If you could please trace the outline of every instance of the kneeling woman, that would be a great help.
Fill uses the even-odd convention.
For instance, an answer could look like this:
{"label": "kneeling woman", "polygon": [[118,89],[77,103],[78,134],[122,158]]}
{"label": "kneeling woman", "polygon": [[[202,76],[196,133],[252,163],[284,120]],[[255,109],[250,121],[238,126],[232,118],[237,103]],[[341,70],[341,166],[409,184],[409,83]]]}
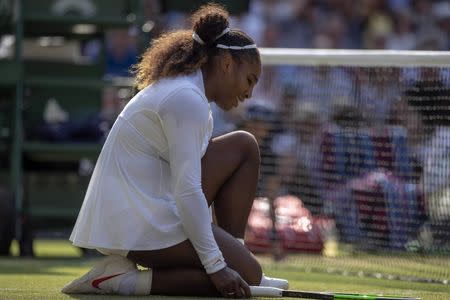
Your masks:
{"label": "kneeling woman", "polygon": [[[144,54],[136,69],[136,81],[139,92],[126,106],[116,121],[101,151],[76,223],[70,238],[75,246],[97,249],[107,256],[88,273],[65,286],[62,291],[66,293],[87,293],[137,295],[157,294],[166,295],[222,296],[237,298],[250,296],[249,285],[263,285],[287,288],[287,281],[268,278],[263,275],[259,264],[243,244],[244,232],[256,189],[260,160],[258,146],[253,136],[245,132],[234,132],[212,139],[212,119],[209,102],[213,101],[224,110],[229,110],[250,97],[262,70],[259,53],[252,39],[243,32],[229,28],[228,13],[220,6],[211,4],[202,7],[192,15],[193,31],[178,31],[166,34],[155,40]],[[212,224],[209,207],[214,204],[217,225]],[[136,263],[149,269],[137,270]]]}

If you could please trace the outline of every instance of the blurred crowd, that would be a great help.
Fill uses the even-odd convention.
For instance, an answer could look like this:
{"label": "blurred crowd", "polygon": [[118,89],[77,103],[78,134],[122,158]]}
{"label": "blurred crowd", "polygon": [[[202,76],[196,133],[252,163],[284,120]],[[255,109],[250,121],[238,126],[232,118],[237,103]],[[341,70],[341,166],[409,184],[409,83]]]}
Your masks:
{"label": "blurred crowd", "polygon": [[[242,29],[254,38],[259,47],[304,48],[347,49],[427,50],[446,51],[450,50],[450,2],[443,0],[362,0],[358,1],[346,0],[248,0],[248,10],[232,16],[231,27]],[[127,67],[135,63],[135,55],[139,50],[136,28],[128,30],[112,30],[106,35],[108,74],[122,76],[127,75]],[[175,11],[167,9],[163,1],[146,0],[144,7],[145,23],[142,29],[148,33],[145,42],[165,31],[189,27],[188,12]],[[95,59],[99,54],[99,46],[95,43],[89,43],[85,48],[85,55]]]}
{"label": "blurred crowd", "polygon": [[[232,27],[238,27],[249,33],[261,47],[318,48],[345,49],[382,49],[405,50],[425,49],[430,50],[450,50],[450,5],[449,1],[411,0],[363,0],[359,1],[345,0],[249,0],[249,11],[233,17]],[[164,27],[169,28],[185,27],[186,18],[183,13],[169,11],[165,13]],[[154,3],[153,10],[157,9]]]}

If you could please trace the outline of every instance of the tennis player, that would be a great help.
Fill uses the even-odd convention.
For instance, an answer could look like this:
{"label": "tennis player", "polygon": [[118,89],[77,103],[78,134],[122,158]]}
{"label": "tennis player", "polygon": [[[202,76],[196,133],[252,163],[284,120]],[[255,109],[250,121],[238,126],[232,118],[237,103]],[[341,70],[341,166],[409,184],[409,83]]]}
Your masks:
{"label": "tennis player", "polygon": [[[234,132],[212,139],[212,119],[209,102],[213,101],[224,110],[229,110],[251,97],[252,91],[260,76],[261,64],[258,50],[252,39],[242,31],[229,28],[228,13],[222,6],[209,4],[202,7],[192,15],[193,30],[170,32],[156,39],[136,67],[136,79],[139,92],[124,108],[112,128],[100,154],[70,239],[74,245],[85,248],[96,249],[107,256],[91,269],[88,273],[65,286],[62,291],[69,294],[78,293],[137,295],[159,294],[164,295],[220,296],[232,298],[250,297],[249,284],[287,288],[287,280],[265,277],[259,264],[243,243],[245,228],[256,190],[260,161],[258,145],[251,134],[242,131]],[[213,204],[218,225],[213,224],[210,209]],[[137,269],[136,264],[148,269]]]}

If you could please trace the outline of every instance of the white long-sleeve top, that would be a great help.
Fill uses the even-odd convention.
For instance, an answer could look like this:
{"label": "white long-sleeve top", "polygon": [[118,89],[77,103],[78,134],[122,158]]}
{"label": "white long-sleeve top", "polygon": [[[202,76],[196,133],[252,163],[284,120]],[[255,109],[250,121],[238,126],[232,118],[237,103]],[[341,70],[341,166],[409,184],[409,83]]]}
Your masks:
{"label": "white long-sleeve top", "polygon": [[99,156],[74,228],[70,238],[74,245],[87,248],[100,248],[130,250],[151,250],[167,248],[188,239],[191,241],[207,273],[213,273],[226,266],[223,256],[217,245],[212,232],[210,212],[201,185],[201,159],[205,152],[212,134],[213,122],[209,104],[205,94],[201,70],[191,75],[160,80],[139,92],[126,106],[114,124]]}

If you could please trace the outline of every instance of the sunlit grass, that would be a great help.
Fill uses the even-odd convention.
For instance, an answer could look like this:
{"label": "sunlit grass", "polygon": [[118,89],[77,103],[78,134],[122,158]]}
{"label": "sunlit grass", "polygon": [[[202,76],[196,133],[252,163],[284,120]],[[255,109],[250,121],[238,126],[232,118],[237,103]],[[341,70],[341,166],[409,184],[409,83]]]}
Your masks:
{"label": "sunlit grass", "polygon": [[[98,258],[87,259],[80,257],[81,252],[66,241],[48,240],[35,242],[35,251],[39,258],[21,258],[17,257],[0,259],[0,299],[71,299],[75,298],[60,293],[61,286],[88,271]],[[439,300],[450,299],[450,286],[442,284],[421,283],[353,276],[346,276],[332,273],[316,272],[304,266],[309,264],[324,265],[328,264],[332,267],[346,267],[356,265],[361,257],[348,257],[346,262],[337,258],[325,258],[315,255],[295,255],[279,263],[274,263],[269,257],[259,257],[265,272],[269,276],[275,276],[289,279],[291,288],[300,290],[390,294],[419,297],[428,300]],[[381,264],[383,258],[378,256],[367,256],[367,269],[375,268],[376,264]],[[408,259],[392,265],[384,264],[388,272],[408,265]],[[428,262],[412,260],[411,269],[426,267]],[[77,299],[110,299],[110,296],[76,296]],[[150,296],[149,299],[181,299],[168,297]],[[18,251],[16,243],[13,248],[13,253],[17,255]],[[120,297],[120,299],[127,299],[127,297]],[[442,268],[446,267],[444,262]]]}

